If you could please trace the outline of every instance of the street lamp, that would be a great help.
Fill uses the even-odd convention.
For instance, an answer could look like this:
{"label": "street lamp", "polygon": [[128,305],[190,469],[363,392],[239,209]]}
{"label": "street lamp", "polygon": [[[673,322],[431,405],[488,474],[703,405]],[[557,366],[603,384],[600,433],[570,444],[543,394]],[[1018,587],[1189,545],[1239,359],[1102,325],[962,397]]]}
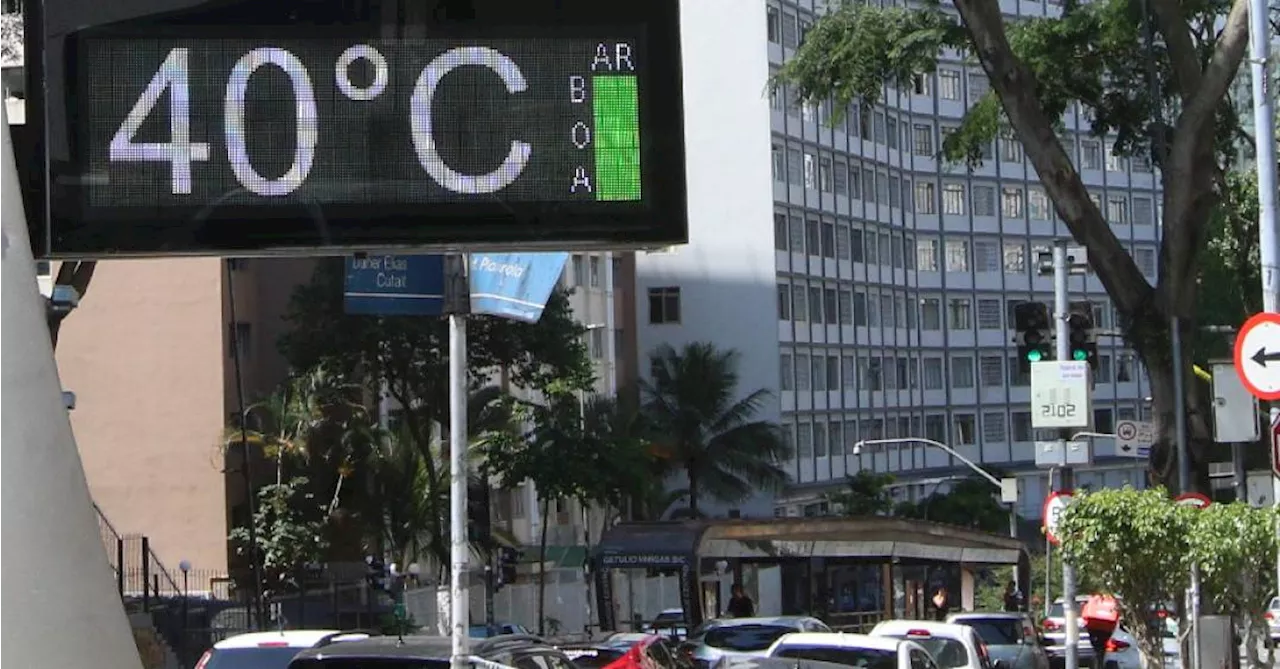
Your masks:
{"label": "street lamp", "polygon": [[192,567],[190,562],[186,559],[182,559],[178,566],[182,574],[182,606],[181,610],[182,620],[182,628],[181,647],[179,651],[182,655],[184,663],[187,658],[187,653],[189,630],[189,573]]}

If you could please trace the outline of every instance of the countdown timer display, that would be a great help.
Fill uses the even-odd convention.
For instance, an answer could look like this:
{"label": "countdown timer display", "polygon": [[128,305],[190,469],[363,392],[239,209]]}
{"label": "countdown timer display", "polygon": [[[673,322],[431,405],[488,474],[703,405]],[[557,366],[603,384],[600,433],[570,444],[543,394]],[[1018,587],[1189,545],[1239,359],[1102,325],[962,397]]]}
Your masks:
{"label": "countdown timer display", "polygon": [[682,110],[679,81],[657,76],[680,62],[668,37],[654,50],[652,28],[642,24],[544,32],[526,30],[413,39],[370,39],[283,29],[278,36],[235,37],[233,32],[184,28],[88,30],[70,42],[75,76],[67,81],[69,160],[56,166],[49,235],[51,257],[302,252],[318,248],[616,248],[685,242]]}

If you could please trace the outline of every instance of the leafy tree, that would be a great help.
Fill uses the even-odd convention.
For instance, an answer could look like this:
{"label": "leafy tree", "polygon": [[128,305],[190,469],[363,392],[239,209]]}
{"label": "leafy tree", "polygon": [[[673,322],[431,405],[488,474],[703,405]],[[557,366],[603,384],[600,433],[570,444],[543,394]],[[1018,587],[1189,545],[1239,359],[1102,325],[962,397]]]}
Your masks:
{"label": "leafy tree", "polygon": [[839,492],[827,495],[827,501],[839,509],[840,513],[847,516],[863,516],[888,515],[895,507],[888,487],[896,480],[893,474],[875,472],[868,470],[862,470],[846,478],[847,489]]}
{"label": "leafy tree", "polygon": [[[944,48],[977,57],[993,89],[969,109],[959,129],[947,137],[942,148],[947,160],[976,163],[997,135],[1016,137],[1059,215],[1077,241],[1086,247],[1094,269],[1122,317],[1123,333],[1141,358],[1151,379],[1157,439],[1150,464],[1152,478],[1168,485],[1175,476],[1173,367],[1170,339],[1170,318],[1179,317],[1185,341],[1191,342],[1197,325],[1198,275],[1213,210],[1218,205],[1242,126],[1227,93],[1248,45],[1246,0],[1210,0],[1198,3],[1151,0],[1149,15],[1129,0],[1065,3],[1060,17],[1030,18],[1007,22],[998,4],[984,0],[956,0],[960,24],[937,2],[911,8],[843,3],[819,20],[774,83],[793,86],[802,100],[834,99],[835,118],[852,103],[867,105],[880,101],[888,85],[901,86],[917,75],[933,72]],[[1079,103],[1098,137],[1115,133],[1114,154],[1147,158],[1158,167],[1163,191],[1160,277],[1153,286],[1144,276],[1093,200],[1059,137],[1061,116]],[[1194,488],[1208,489],[1208,456],[1212,446],[1207,393],[1187,393]],[[1176,363],[1190,374],[1191,345]]]}
{"label": "leafy tree", "polygon": [[[632,407],[611,397],[596,395],[586,399],[583,406],[585,438],[598,446],[604,467],[594,480],[598,487],[594,489],[587,488],[589,501],[600,502],[607,507],[621,508],[657,490],[657,494],[667,494],[663,487],[663,481],[656,468],[656,459],[650,454],[644,417]],[[659,515],[667,509],[659,509]]]}
{"label": "leafy tree", "polygon": [[[1205,324],[1226,325],[1239,324],[1253,314],[1262,311],[1258,215],[1257,181],[1255,174],[1233,171],[1226,175],[1220,203],[1210,220],[1203,263],[1200,268],[1200,289],[1197,313]],[[1196,358],[1203,361],[1229,357],[1233,354],[1229,340],[1220,334],[1198,333],[1196,341]]]}
{"label": "leafy tree", "polygon": [[738,351],[722,351],[709,341],[687,344],[680,352],[665,343],[651,353],[652,379],[641,381],[643,400],[642,409],[653,431],[656,451],[672,471],[682,471],[687,477],[690,512],[698,514],[700,497],[704,493],[722,502],[739,502],[758,490],[778,490],[788,482],[788,474],[777,464],[793,455],[776,423],[754,418],[773,397],[768,389],[754,389],[739,398]]}
{"label": "leafy tree", "polygon": [[[316,501],[314,495],[306,491],[308,480],[304,477],[296,477],[283,482],[265,486],[258,491],[259,502],[253,518],[261,564],[265,594],[269,596],[301,587],[296,577],[305,563],[319,561],[327,547],[324,529],[326,515],[324,505]],[[229,537],[236,546],[237,553],[244,555],[253,550],[248,527],[237,527],[232,530]]]}
{"label": "leafy tree", "polygon": [[933,493],[915,505],[908,505],[896,511],[895,515],[967,527],[993,533],[1007,533],[1010,512],[994,498],[994,487],[985,479],[970,477],[957,482],[948,493]]}
{"label": "leafy tree", "polygon": [[1191,537],[1195,522],[1195,510],[1172,502],[1164,489],[1158,488],[1139,491],[1127,486],[1119,490],[1104,490],[1078,495],[1062,514],[1057,532],[1065,554],[1079,573],[1088,575],[1099,591],[1115,595],[1121,602],[1122,624],[1134,634],[1143,652],[1149,657],[1163,657],[1161,637],[1148,623],[1148,613],[1155,607],[1178,601],[1188,585],[1192,556]]}
{"label": "leafy tree", "polygon": [[1274,589],[1277,551],[1276,514],[1274,507],[1254,508],[1244,502],[1215,504],[1194,513],[1189,540],[1193,558],[1199,566],[1203,599],[1207,609],[1235,616],[1245,631],[1246,648],[1257,649],[1259,639],[1267,637],[1266,606]]}

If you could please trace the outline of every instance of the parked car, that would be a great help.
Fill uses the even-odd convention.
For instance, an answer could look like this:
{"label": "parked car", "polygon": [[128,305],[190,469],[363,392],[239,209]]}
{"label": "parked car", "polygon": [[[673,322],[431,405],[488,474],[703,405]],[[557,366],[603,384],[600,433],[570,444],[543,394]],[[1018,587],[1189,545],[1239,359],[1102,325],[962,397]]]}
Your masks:
{"label": "parked car", "polygon": [[792,633],[779,638],[769,649],[768,657],[807,660],[838,664],[861,669],[938,669],[937,665],[928,651],[915,642],[860,634],[828,633]]}
{"label": "parked car", "polygon": [[469,637],[474,639],[487,638],[502,635],[531,635],[532,632],[520,624],[508,622],[496,622],[492,624],[470,625],[468,633]]}
{"label": "parked car", "polygon": [[676,669],[695,669],[691,661],[678,651],[678,641],[670,637],[640,632],[615,632],[598,643],[611,648],[615,648],[625,651],[639,644],[653,644],[664,650],[666,655],[670,656]]}
{"label": "parked car", "polygon": [[1265,615],[1269,628],[1270,638],[1273,643],[1280,642],[1280,597],[1273,597],[1268,606]]}
{"label": "parked car", "polygon": [[309,648],[326,646],[337,642],[367,639],[369,634],[345,632],[334,630],[288,630],[282,631],[248,633],[230,637],[216,643],[201,656],[194,669],[285,669],[297,653]]}
{"label": "parked car", "polygon": [[[1064,600],[1058,597],[1050,606],[1048,613],[1041,623],[1041,633],[1048,643],[1045,647],[1052,669],[1063,669],[1065,665],[1065,645],[1066,637]],[[1092,666],[1094,654],[1089,642],[1079,615],[1082,606],[1087,597],[1077,597],[1074,605],[1080,642],[1077,648],[1078,666]]]}
{"label": "parked car", "polygon": [[1045,649],[1046,641],[1036,630],[1032,619],[1028,614],[1019,612],[975,612],[954,614],[947,617],[946,622],[968,626],[974,629],[985,644],[993,662],[1000,662],[1008,669],[1050,669],[1050,661]]}
{"label": "parked car", "polygon": [[[453,641],[447,637],[413,635],[401,637],[374,637],[304,650],[294,657],[288,669],[413,669],[449,669]],[[568,657],[562,652],[536,637],[525,635],[502,635],[474,641],[470,649],[471,654],[485,660],[523,669],[576,669]]]}
{"label": "parked car", "polygon": [[803,659],[759,657],[734,657],[728,656],[721,659],[716,665],[716,669],[849,669],[849,665]]}
{"label": "parked car", "polygon": [[641,628],[642,632],[657,634],[682,640],[687,636],[688,626],[684,612],[682,608],[669,608],[661,611],[651,622],[644,624]]}
{"label": "parked car", "polygon": [[965,625],[913,620],[889,620],[880,622],[871,630],[871,636],[893,638],[915,642],[927,650],[940,669],[1007,669],[1002,662],[992,663],[986,645],[973,628]]}
{"label": "parked car", "polygon": [[761,617],[714,619],[703,623],[693,630],[679,647],[679,652],[699,669],[708,669],[724,656],[764,656],[775,640],[785,634],[795,632],[831,632],[830,628],[817,618],[805,616],[780,616],[776,617]]}

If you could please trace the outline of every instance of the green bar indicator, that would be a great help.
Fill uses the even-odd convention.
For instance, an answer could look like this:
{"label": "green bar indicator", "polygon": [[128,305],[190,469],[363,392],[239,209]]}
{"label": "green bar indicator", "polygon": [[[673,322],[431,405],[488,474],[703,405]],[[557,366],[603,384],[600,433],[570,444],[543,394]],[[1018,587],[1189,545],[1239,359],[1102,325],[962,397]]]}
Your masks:
{"label": "green bar indicator", "polygon": [[592,77],[592,98],[595,130],[594,147],[596,170],[596,200],[601,201],[635,201],[641,199],[641,182],[637,77],[631,75],[604,75]]}

